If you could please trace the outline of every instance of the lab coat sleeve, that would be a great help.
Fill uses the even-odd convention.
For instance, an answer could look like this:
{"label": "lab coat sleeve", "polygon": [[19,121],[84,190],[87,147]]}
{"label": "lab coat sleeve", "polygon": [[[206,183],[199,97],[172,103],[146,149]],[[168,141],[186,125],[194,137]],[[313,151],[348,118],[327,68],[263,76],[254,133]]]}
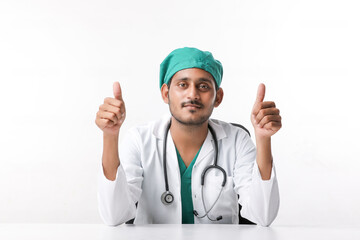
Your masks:
{"label": "lab coat sleeve", "polygon": [[236,162],[234,168],[234,178],[235,190],[239,196],[239,203],[242,207],[241,212],[241,216],[261,226],[268,226],[273,222],[277,215],[280,201],[279,192],[275,169],[274,162],[273,163],[271,172],[271,176],[269,180],[262,180],[260,172],[256,160],[256,148],[250,137],[246,134],[241,134],[236,141]]}
{"label": "lab coat sleeve", "polygon": [[101,164],[98,176],[98,209],[101,218],[106,225],[113,226],[121,224],[135,217],[136,209],[135,203],[137,202],[141,194],[141,186],[143,178],[143,170],[141,164],[140,137],[136,130],[137,129],[130,129],[128,133],[123,140],[119,150],[120,165],[117,170],[116,179],[112,181],[106,178],[104,174],[102,164]]}

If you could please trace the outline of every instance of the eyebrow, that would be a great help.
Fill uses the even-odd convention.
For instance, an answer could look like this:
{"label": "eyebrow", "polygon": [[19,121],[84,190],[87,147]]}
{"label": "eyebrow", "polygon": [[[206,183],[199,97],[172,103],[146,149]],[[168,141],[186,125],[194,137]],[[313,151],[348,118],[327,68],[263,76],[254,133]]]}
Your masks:
{"label": "eyebrow", "polygon": [[[212,81],[210,79],[206,78],[199,78],[198,80],[203,82],[207,82],[211,84],[212,84]],[[191,78],[185,77],[184,78],[176,79],[176,81],[187,81]]]}

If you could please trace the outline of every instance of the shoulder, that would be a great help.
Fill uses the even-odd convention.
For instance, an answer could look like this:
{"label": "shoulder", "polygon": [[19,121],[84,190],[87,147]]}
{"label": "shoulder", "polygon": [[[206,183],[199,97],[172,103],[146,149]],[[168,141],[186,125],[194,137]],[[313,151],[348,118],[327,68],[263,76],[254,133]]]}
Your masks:
{"label": "shoulder", "polygon": [[248,129],[243,125],[240,123],[236,123],[228,122],[217,119],[210,119],[210,124],[216,128],[221,131],[222,130],[227,137],[228,135],[228,137],[236,135],[237,136],[242,135],[250,137],[250,133]]}
{"label": "shoulder", "polygon": [[160,138],[162,138],[162,135],[167,124],[169,123],[170,118],[167,114],[165,115],[164,115],[158,119],[149,121],[149,122],[137,125],[132,127],[128,130],[130,134],[134,134],[138,135],[141,139],[147,139],[151,137]]}
{"label": "shoulder", "polygon": [[217,137],[218,141],[221,145],[224,152],[228,152],[228,154],[232,152],[237,156],[241,156],[249,154],[254,154],[255,146],[252,140],[248,130],[240,123],[236,123],[226,122],[221,120],[215,119],[211,119],[210,124],[216,129],[219,134]]}

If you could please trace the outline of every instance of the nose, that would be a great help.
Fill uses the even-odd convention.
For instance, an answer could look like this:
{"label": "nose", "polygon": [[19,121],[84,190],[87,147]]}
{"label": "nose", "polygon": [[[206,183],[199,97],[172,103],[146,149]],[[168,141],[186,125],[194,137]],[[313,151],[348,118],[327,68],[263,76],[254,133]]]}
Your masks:
{"label": "nose", "polygon": [[188,88],[188,94],[187,94],[189,99],[192,100],[198,100],[200,96],[199,94],[199,90],[197,88],[195,84],[191,84]]}

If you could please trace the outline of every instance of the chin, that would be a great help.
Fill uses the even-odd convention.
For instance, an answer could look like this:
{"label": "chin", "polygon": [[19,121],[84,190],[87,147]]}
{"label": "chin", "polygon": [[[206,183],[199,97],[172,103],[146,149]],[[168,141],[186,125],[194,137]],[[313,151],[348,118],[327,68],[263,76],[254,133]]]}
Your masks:
{"label": "chin", "polygon": [[198,117],[194,118],[192,117],[186,118],[178,117],[173,115],[174,118],[180,123],[184,125],[192,126],[196,126],[201,125],[209,119],[209,118],[205,116],[203,117]]}

